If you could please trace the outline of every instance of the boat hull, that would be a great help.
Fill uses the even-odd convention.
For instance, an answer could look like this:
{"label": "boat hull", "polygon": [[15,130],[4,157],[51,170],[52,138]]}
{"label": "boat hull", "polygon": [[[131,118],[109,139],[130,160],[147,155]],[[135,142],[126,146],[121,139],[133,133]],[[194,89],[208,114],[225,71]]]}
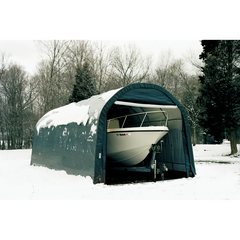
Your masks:
{"label": "boat hull", "polygon": [[148,154],[152,144],[156,144],[162,137],[168,133],[168,128],[163,126],[153,126],[155,127],[127,128],[108,129],[107,136],[107,157],[109,162],[116,163],[126,166],[133,166],[139,163],[145,159]]}

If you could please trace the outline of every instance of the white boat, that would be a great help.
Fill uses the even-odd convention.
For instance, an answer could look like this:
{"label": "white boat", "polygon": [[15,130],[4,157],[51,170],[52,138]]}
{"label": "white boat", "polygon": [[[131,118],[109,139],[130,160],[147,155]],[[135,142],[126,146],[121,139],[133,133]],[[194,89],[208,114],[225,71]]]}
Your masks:
{"label": "white boat", "polygon": [[117,163],[126,166],[133,166],[141,162],[145,159],[148,154],[152,144],[156,144],[163,136],[167,134],[169,130],[167,126],[167,113],[164,111],[153,111],[149,112],[144,112],[122,116],[108,120],[107,137],[107,157],[109,162],[113,163]]}

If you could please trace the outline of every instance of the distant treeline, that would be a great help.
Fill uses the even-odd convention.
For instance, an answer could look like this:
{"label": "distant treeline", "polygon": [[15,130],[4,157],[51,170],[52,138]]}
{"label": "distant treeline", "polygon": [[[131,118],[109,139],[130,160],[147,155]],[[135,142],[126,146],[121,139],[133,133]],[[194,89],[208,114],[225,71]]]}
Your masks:
{"label": "distant treeline", "polygon": [[[53,109],[67,104],[73,101],[76,94],[81,94],[88,97],[92,95],[102,93],[114,89],[126,86],[133,83],[141,82],[157,84],[169,91],[175,98],[179,100],[184,107],[188,115],[191,131],[193,144],[199,143],[203,143],[205,134],[204,129],[199,123],[199,117],[201,109],[198,105],[197,100],[200,95],[200,90],[201,83],[198,78],[203,75],[202,69],[205,63],[196,56],[189,56],[188,59],[175,59],[169,51],[160,55],[157,64],[153,64],[153,56],[142,54],[141,50],[136,44],[130,44],[123,47],[115,46],[111,47],[106,43],[81,40],[52,40],[50,41],[36,41],[36,45],[44,57],[38,64],[34,74],[30,75],[25,71],[23,66],[8,61],[5,54],[1,53],[0,86],[0,149],[12,149],[31,148],[34,131],[36,123],[44,114]],[[83,74],[87,74],[91,84],[81,81]],[[187,65],[192,67],[190,72]]]}

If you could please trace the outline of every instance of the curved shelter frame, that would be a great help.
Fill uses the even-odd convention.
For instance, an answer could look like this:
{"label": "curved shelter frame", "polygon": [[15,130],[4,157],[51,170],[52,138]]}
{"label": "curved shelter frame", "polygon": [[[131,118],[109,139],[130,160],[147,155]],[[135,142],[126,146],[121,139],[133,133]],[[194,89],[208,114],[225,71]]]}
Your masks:
{"label": "curved shelter frame", "polygon": [[102,94],[93,96],[89,99],[67,105],[51,111],[44,115],[38,122],[35,129],[32,150],[31,165],[45,166],[51,169],[64,170],[70,174],[85,176],[90,176],[94,184],[102,182],[106,184],[107,146],[107,119],[115,117],[117,112],[137,113],[143,111],[152,111],[158,109],[167,111],[168,115],[168,123],[169,133],[164,138],[163,154],[158,154],[157,161],[165,164],[170,170],[176,171],[185,172],[187,177],[196,175],[189,126],[187,115],[182,105],[165,89],[157,85],[145,83],[136,83],[116,90],[112,90]]}

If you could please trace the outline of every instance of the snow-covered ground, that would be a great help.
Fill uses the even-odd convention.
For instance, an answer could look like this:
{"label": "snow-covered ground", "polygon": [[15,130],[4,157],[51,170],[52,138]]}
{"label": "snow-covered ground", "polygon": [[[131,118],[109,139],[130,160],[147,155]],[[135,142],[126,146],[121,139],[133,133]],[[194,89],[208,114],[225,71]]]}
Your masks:
{"label": "snow-covered ground", "polygon": [[225,156],[230,153],[230,147],[228,143],[219,145],[197,145],[193,148],[194,152],[195,165],[197,174],[194,178],[185,178],[174,180],[161,181],[154,183],[153,182],[130,184],[115,185],[93,184],[90,177],[86,177],[69,175],[64,171],[57,171],[42,167],[30,166],[31,150],[10,150],[0,151],[0,200],[101,200],[167,200],[177,200],[181,199],[188,200],[236,200],[240,200],[240,156],[236,155],[235,157]]}

